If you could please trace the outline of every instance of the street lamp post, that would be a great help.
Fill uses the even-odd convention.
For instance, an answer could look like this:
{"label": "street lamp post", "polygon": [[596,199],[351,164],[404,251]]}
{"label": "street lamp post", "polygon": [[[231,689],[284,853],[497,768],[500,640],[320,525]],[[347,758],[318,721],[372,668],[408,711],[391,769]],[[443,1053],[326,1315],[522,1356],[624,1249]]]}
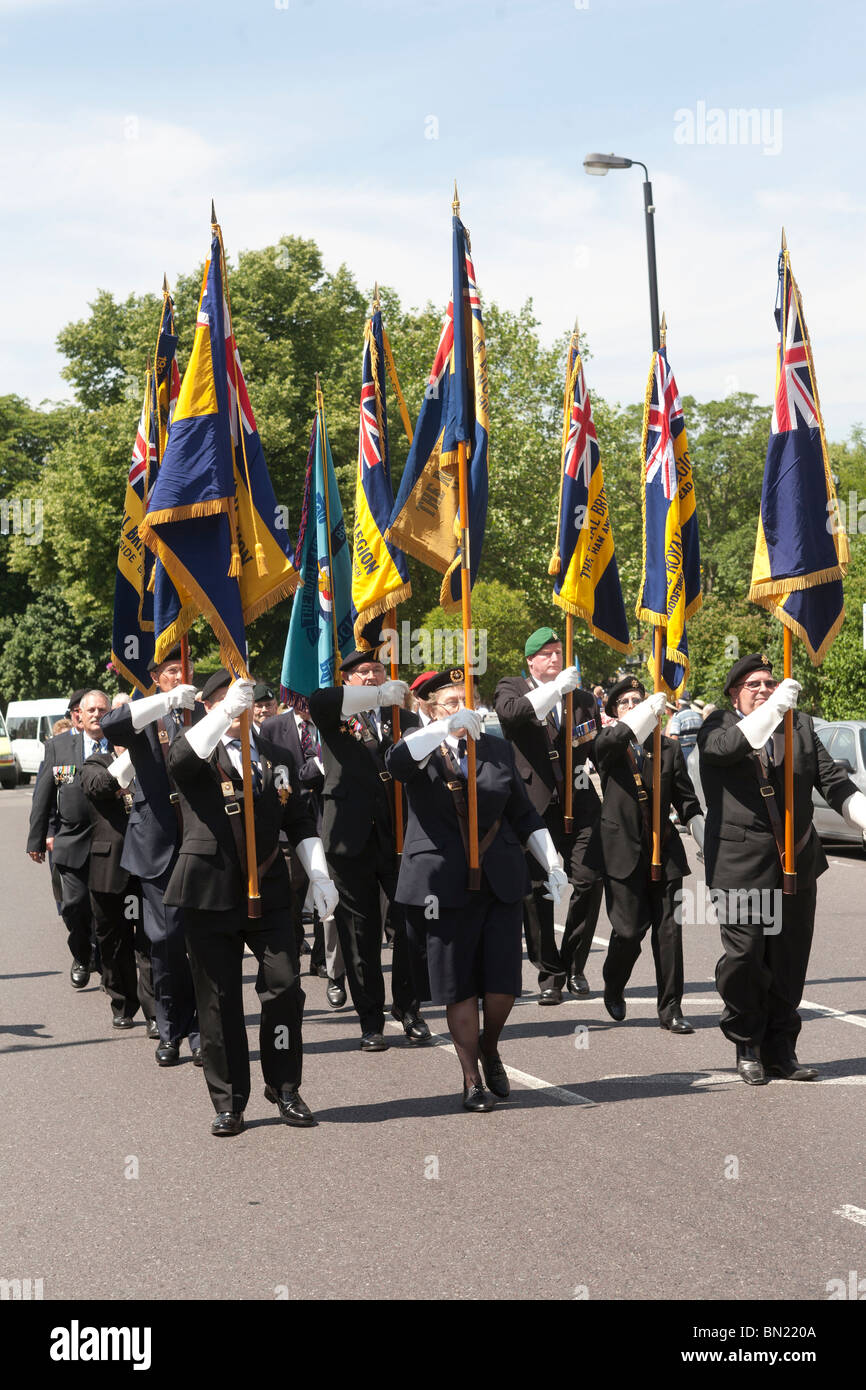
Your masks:
{"label": "street lamp post", "polygon": [[651,318],[653,352],[660,348],[660,329],[654,224],[654,207],[652,189],[647,168],[642,162],[610,154],[593,153],[586,156],[584,160],[584,169],[589,175],[604,176],[612,169],[620,169],[629,168],[636,164],[643,169],[645,177],[643,185]]}

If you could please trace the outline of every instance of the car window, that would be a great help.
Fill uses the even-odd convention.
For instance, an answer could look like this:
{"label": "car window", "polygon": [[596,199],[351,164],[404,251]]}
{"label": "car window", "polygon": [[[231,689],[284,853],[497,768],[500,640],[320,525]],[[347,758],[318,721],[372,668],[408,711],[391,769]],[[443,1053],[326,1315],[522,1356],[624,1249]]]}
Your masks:
{"label": "car window", "polygon": [[864,764],[866,764],[866,728],[861,728],[859,731],[859,737],[861,753],[861,758]]}
{"label": "car window", "polygon": [[816,729],[815,732],[827,751],[830,752],[833,741],[837,730],[835,726],[827,725]]}
{"label": "car window", "polygon": [[856,770],[857,763],[854,731],[849,728],[841,727],[836,730],[836,736],[832,745],[832,757],[836,760],[847,759]]}
{"label": "car window", "polygon": [[36,739],[38,722],[37,716],[10,716],[8,722],[9,738],[14,739]]}

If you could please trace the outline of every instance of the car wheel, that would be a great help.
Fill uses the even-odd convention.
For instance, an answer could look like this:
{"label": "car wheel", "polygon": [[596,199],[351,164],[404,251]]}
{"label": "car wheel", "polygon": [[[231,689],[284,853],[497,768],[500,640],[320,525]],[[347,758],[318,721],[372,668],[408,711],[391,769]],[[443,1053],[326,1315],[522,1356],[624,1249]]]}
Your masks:
{"label": "car wheel", "polygon": [[31,779],[31,774],[25,773],[21,771],[19,766],[17,773],[17,785],[21,786],[28,785]]}

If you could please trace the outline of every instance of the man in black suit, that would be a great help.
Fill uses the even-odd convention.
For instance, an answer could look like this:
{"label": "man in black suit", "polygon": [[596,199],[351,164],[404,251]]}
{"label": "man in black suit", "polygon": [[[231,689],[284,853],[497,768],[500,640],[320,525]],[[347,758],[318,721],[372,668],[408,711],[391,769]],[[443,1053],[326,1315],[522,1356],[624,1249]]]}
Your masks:
{"label": "man in black suit", "polygon": [[32,801],[27,851],[33,862],[44,863],[50,825],[54,825],[52,857],[61,888],[61,912],[68,934],[68,945],[73,958],[70,976],[74,988],[83,990],[90,978],[92,912],[88,885],[91,830],[90,806],[81,786],[80,773],[87,758],[94,751],[108,751],[109,745],[100,728],[100,721],[109,709],[108,697],[102,691],[90,690],[80,700],[81,731],[69,730],[47,741],[43,764],[38,774]]}
{"label": "man in black suit", "polygon": [[[579,689],[579,674],[574,666],[563,671],[563,645],[552,628],[544,627],[533,632],[524,644],[529,677],[504,677],[497,685],[493,704],[505,735],[514,745],[516,761],[533,805],[542,817],[564,862],[573,890],[561,946],[556,945],[553,904],[545,889],[543,868],[530,860],[534,888],[524,903],[524,928],[529,958],[538,970],[539,1005],[560,1005],[565,984],[572,994],[587,996],[590,991],[584,972],[598,918],[603,888],[601,873],[587,863],[586,854],[597,828],[601,804],[585,767],[593,754],[597,707],[592,693]],[[568,733],[564,716],[566,694],[573,693],[573,828],[567,836],[564,821],[564,784]]]}
{"label": "man in black suit", "polygon": [[121,863],[123,869],[140,879],[143,901],[143,931],[150,944],[158,1037],[155,1059],[160,1068],[178,1064],[182,1040],[187,1036],[194,1062],[201,1065],[201,1043],[192,978],[186,951],[182,911],[164,902],[164,892],[177,859],[181,830],[177,792],[168,773],[168,751],[183,724],[183,711],[195,709],[195,687],[184,684],[180,646],[175,647],[162,662],[150,665],[158,692],[109,711],[103,721],[103,730],[119,745],[128,750],[135,772],[134,792]]}
{"label": "man in black suit", "polygon": [[[324,784],[324,770],[317,730],[313,724],[308,710],[291,709],[265,720],[261,727],[266,737],[286,751],[298,774],[302,800],[308,804],[317,826],[317,833],[321,834],[322,818],[322,791]],[[346,1004],[345,969],[334,917],[323,923],[317,912],[313,912],[314,941],[309,968],[310,974],[328,979],[326,995],[329,1006],[335,1009],[341,1008]],[[293,911],[296,933],[302,942],[304,934],[302,915],[307,889],[307,879],[294,851],[290,850],[289,864],[293,891]]]}
{"label": "man in black suit", "polygon": [[653,811],[653,730],[667,702],[661,691],[647,697],[642,683],[631,675],[614,685],[607,696],[606,713],[617,721],[603,728],[596,737],[594,757],[601,777],[603,796],[597,849],[604,867],[606,906],[612,932],[603,971],[605,1007],[612,1018],[622,1022],[626,1014],[624,991],[640,951],[643,938],[650,931],[657,984],[657,1007],[660,1026],[678,1035],[694,1032],[681,1013],[684,976],[682,941],[682,880],[689,870],[684,848],[670,817],[671,804],[698,844],[702,843],[703,819],[679,744],[662,736],[660,781],[661,881],[650,880]]}
{"label": "man in black suit", "polygon": [[252,707],[253,682],[235,679],[224,669],[208,679],[201,694],[208,714],[172,741],[169,766],[180,793],[184,832],[180,852],[165,893],[166,904],[184,908],[187,941],[202,1028],[204,1072],[216,1114],[211,1133],[219,1137],[237,1135],[244,1127],[243,1113],[250,1093],[250,1073],[242,988],[242,962],[245,942],[259,962],[256,990],[261,1001],[260,1044],[266,1099],[277,1105],[281,1120],[298,1128],[313,1125],[313,1116],[301,1097],[303,991],[300,986],[298,954],[291,920],[289,875],[278,837],[284,828],[311,881],[318,911],[327,917],[337,901],[314,821],[300,799],[294,768],[262,734],[249,734],[253,776],[255,837],[261,915],[249,918],[240,717]]}
{"label": "man in black suit", "polygon": [[[343,686],[317,689],[310,698],[310,711],[322,742],[324,770],[322,839],[340,899],[335,916],[351,997],[361,1023],[361,1051],[378,1053],[389,1046],[383,1033],[385,992],[381,961],[382,943],[381,887],[390,902],[394,941],[392,961],[392,1014],[403,1026],[409,1044],[423,1044],[430,1039],[429,1029],[420,1015],[411,980],[402,911],[393,903],[398,867],[394,834],[393,785],[385,764],[385,754],[393,742],[390,706],[405,706],[408,690],[406,682],[386,680],[385,669],[374,651],[352,653],[342,661]],[[401,730],[418,727],[418,716],[401,707]]]}
{"label": "man in black suit", "polygon": [[115,758],[115,750],[111,753],[95,752],[87,760],[81,772],[81,787],[90,804],[92,827],[89,868],[89,886],[95,931],[102,963],[102,985],[111,1002],[114,1028],[131,1029],[140,1001],[134,942],[136,917],[128,912],[131,903],[137,907],[137,884],[121,866],[124,839],[133,797],[127,789],[134,776],[131,760],[125,751]]}
{"label": "man in black suit", "polygon": [[866,801],[840,764],[835,764],[816,735],[811,717],[795,711],[793,746],[796,892],[783,894],[785,712],[795,709],[801,686],[794,680],[775,681],[768,658],[758,653],[741,658],[729,671],[724,688],[734,708],[712,712],[698,734],[701,780],[707,805],[704,855],[707,881],[719,921],[724,954],[716,966],[716,984],[725,1006],[719,1025],[736,1047],[738,1073],[747,1084],[765,1084],[768,1073],[792,1080],[815,1080],[817,1070],[799,1065],[795,1048],[801,1025],[798,1007],[804,987],[814,925],[818,877],[827,869],[827,859],[812,823],[814,787],[848,821],[866,830]]}
{"label": "man in black suit", "polygon": [[[390,771],[406,785],[409,813],[396,897],[406,908],[415,973],[423,996],[445,1005],[448,1024],[463,1071],[463,1106],[470,1111],[489,1112],[497,1099],[509,1096],[509,1081],[497,1049],[500,1035],[521,986],[521,906],[530,882],[523,846],[545,867],[549,892],[557,901],[567,882],[550,835],[528,798],[509,742],[483,735],[479,711],[465,709],[464,671],[458,668],[437,674],[426,690],[433,721],[409,732],[386,755]],[[468,742],[476,740],[476,791],[479,867],[471,882],[469,869]],[[479,1036],[478,998],[483,1000],[484,1032]],[[479,1063],[489,1087],[489,1095],[481,1083]]]}

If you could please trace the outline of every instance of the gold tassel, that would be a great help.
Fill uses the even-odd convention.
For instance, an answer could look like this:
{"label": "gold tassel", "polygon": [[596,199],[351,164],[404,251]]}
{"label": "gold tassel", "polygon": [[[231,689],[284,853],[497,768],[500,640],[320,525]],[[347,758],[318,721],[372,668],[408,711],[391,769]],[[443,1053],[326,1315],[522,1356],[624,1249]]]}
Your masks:
{"label": "gold tassel", "polygon": [[147,591],[151,593],[155,593],[155,566],[152,566],[148,580],[147,587]]}
{"label": "gold tassel", "polygon": [[241,564],[239,548],[236,542],[231,546],[231,559],[228,573],[228,577],[235,578],[239,578],[241,574]]}
{"label": "gold tassel", "polygon": [[269,572],[264,548],[261,542],[257,541],[255,545],[255,556],[258,575],[261,577],[267,576]]}
{"label": "gold tassel", "polygon": [[548,574],[551,576],[555,576],[561,572],[561,560],[559,551],[557,550],[554,554],[550,562],[548,569]]}

